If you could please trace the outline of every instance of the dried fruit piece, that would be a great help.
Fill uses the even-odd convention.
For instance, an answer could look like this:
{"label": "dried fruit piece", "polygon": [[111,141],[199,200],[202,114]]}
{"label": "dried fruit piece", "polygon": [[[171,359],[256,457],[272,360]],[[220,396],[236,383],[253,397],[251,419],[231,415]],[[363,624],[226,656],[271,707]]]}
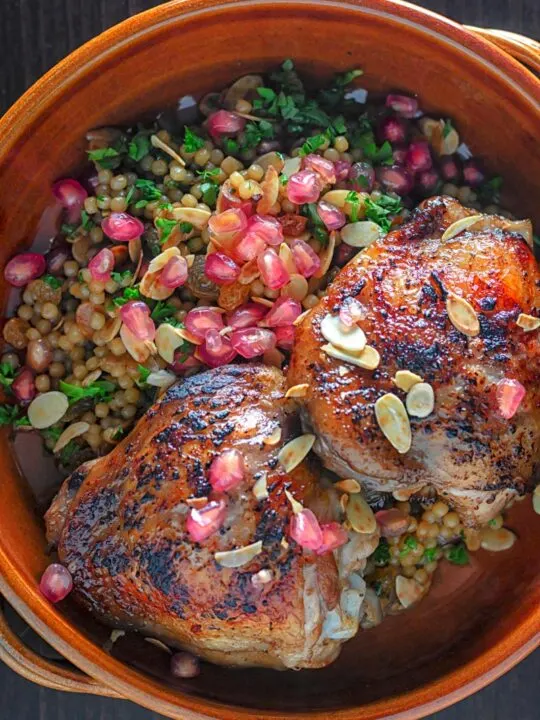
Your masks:
{"label": "dried fruit piece", "polygon": [[377,523],[373,511],[360,493],[350,494],[346,510],[346,517],[351,526],[354,531],[363,534],[372,534],[377,528]]}
{"label": "dried fruit piece", "polygon": [[441,238],[443,242],[453,238],[468,228],[472,226],[484,218],[484,216],[480,214],[476,214],[468,217],[461,218],[451,224],[444,232]]}
{"label": "dried fruit piece", "polygon": [[433,412],[434,406],[434,392],[432,386],[427,383],[421,382],[413,385],[406,397],[406,407],[409,415],[420,418],[425,418]]}
{"label": "dried fruit piece", "polygon": [[64,393],[57,391],[50,391],[37,396],[28,407],[28,418],[32,426],[37,429],[44,429],[50,427],[59,421],[63,417],[67,410],[69,405],[68,399]]}
{"label": "dried fruit piece", "polygon": [[358,355],[354,355],[347,353],[331,344],[326,344],[321,347],[321,350],[331,357],[370,370],[377,368],[380,362],[380,355],[376,349],[368,345],[366,345],[363,351]]}
{"label": "dried fruit piece", "polygon": [[409,419],[405,407],[400,399],[392,393],[387,393],[378,399],[375,404],[375,413],[378,425],[385,436],[396,450],[401,454],[405,453],[411,448],[412,437]]}
{"label": "dried fruit piece", "polygon": [[400,389],[405,392],[409,392],[414,385],[423,381],[422,377],[410,371],[406,370],[398,370],[393,379],[394,384]]}
{"label": "dried fruit piece", "polygon": [[237,568],[247,564],[262,552],[262,541],[259,541],[230,551],[216,552],[214,555],[216,562],[223,567],[232,568]]}
{"label": "dried fruit piece", "polygon": [[81,421],[73,423],[64,430],[58,439],[53,449],[53,453],[56,454],[60,452],[63,448],[67,446],[70,441],[79,436],[82,435],[88,431],[90,427],[89,423]]}
{"label": "dried fruit piece", "polygon": [[290,397],[295,398],[305,397],[307,393],[309,387],[309,383],[303,383],[290,387],[286,392],[285,397],[288,398]]}
{"label": "dried fruit piece", "polygon": [[463,298],[455,294],[450,292],[446,300],[446,307],[449,319],[457,330],[470,337],[476,337],[480,331],[480,326],[478,316],[471,304]]}
{"label": "dried fruit piece", "polygon": [[540,318],[535,317],[524,313],[520,313],[517,320],[517,325],[527,332],[537,330],[540,326]]}
{"label": "dried fruit piece", "polygon": [[311,450],[315,441],[315,435],[311,434],[304,434],[292,440],[281,449],[278,455],[278,459],[288,473],[290,472],[301,463]]}
{"label": "dried fruit piece", "polygon": [[426,591],[426,587],[421,585],[414,579],[398,575],[396,578],[395,583],[396,595],[400,603],[404,608],[408,608],[420,600],[424,595]]}
{"label": "dried fruit piece", "polygon": [[363,331],[359,327],[354,325],[349,328],[342,323],[338,315],[334,316],[328,313],[323,319],[320,326],[321,333],[325,339],[335,347],[337,347],[349,353],[356,355],[362,352],[366,345],[366,337]]}

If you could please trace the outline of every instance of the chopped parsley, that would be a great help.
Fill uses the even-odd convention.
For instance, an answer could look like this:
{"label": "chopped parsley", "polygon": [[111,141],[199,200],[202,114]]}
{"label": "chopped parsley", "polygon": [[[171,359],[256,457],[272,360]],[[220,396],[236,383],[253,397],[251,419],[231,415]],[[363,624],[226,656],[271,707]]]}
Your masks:
{"label": "chopped parsley", "polygon": [[114,298],[112,303],[116,306],[121,306],[132,300],[137,300],[141,299],[140,290],[136,287],[128,287],[123,290],[122,295]]}
{"label": "chopped parsley", "polygon": [[61,231],[66,237],[71,238],[77,231],[79,227],[79,226],[72,224],[65,223],[61,225]]}
{"label": "chopped parsley", "polygon": [[128,154],[131,159],[136,162],[140,162],[144,157],[150,153],[151,145],[149,137],[146,132],[140,132],[133,136],[133,137],[129,143],[128,148]]}
{"label": "chopped parsley", "polygon": [[120,426],[118,426],[114,431],[112,435],[112,439],[117,440],[121,438],[124,434],[124,428]]}
{"label": "chopped parsley", "polygon": [[219,186],[213,182],[204,182],[200,185],[200,189],[202,193],[202,198],[205,204],[211,207],[216,204],[219,190]]}
{"label": "chopped parsley", "polygon": [[135,192],[135,187],[133,184],[129,189],[127,194],[125,198],[126,204],[128,207],[131,203],[132,199]]}
{"label": "chopped parsley", "polygon": [[82,387],[76,386],[61,380],[59,384],[59,390],[65,394],[69,399],[70,406],[84,398],[94,398],[100,401],[107,401],[111,399],[111,393],[116,389],[116,385],[109,381],[103,380],[98,380],[86,387]]}
{"label": "chopped parsley", "polygon": [[5,390],[10,391],[15,375],[15,371],[13,367],[10,363],[5,362],[0,364],[0,384]]}
{"label": "chopped parsley", "polygon": [[135,208],[144,208],[149,202],[153,202],[161,199],[162,193],[153,181],[144,179],[138,179],[135,183],[135,188],[139,190],[142,196],[135,204]]}
{"label": "chopped parsley", "polygon": [[224,151],[230,155],[234,155],[238,153],[240,148],[239,147],[239,143],[235,140],[231,138],[223,138],[222,142]]}
{"label": "chopped parsley", "polygon": [[184,147],[186,152],[190,153],[194,153],[203,148],[205,143],[204,139],[195,134],[192,130],[186,126],[184,134]]}
{"label": "chopped parsley", "polygon": [[87,151],[90,160],[97,164],[104,169],[111,169],[117,167],[120,157],[120,152],[112,147],[107,147],[94,150]]}
{"label": "chopped parsley", "polygon": [[63,431],[60,426],[52,426],[41,431],[41,434],[46,441],[53,445],[56,444]]}
{"label": "chopped parsley", "polygon": [[72,460],[74,455],[80,448],[79,444],[74,441],[76,440],[71,440],[60,452],[60,463],[64,466],[68,466]]}
{"label": "chopped parsley", "polygon": [[164,323],[172,325],[176,327],[183,327],[183,324],[176,320],[175,316],[178,311],[178,308],[171,304],[164,301],[158,301],[153,309],[151,313],[151,317],[156,323],[160,324]]}
{"label": "chopped parsley", "polygon": [[357,222],[359,217],[360,201],[360,197],[356,191],[350,191],[345,198],[345,202],[351,206],[350,217],[352,223]]}
{"label": "chopped parsley", "polygon": [[446,119],[443,126],[442,133],[443,138],[445,139],[449,136],[453,129],[453,127],[452,123],[450,119]]}
{"label": "chopped parsley", "polygon": [[274,129],[271,123],[265,120],[262,120],[258,122],[248,122],[244,129],[244,144],[238,148],[241,150],[251,149],[257,147],[262,141],[274,138]]}
{"label": "chopped parsley", "polygon": [[81,210],[81,226],[83,230],[88,231],[95,227],[95,224],[88,214],[85,210]]}
{"label": "chopped parsley", "polygon": [[301,147],[299,153],[302,157],[303,156],[313,153],[322,146],[328,141],[328,133],[323,133],[311,137],[307,139]]}
{"label": "chopped parsley", "polygon": [[190,233],[193,229],[193,225],[189,222],[183,221],[184,222],[180,222],[179,227],[181,232],[185,234],[186,234]]}
{"label": "chopped parsley", "polygon": [[383,538],[380,541],[372,556],[373,560],[377,566],[382,567],[387,566],[390,561],[390,549],[387,540]]}
{"label": "chopped parsley", "polygon": [[111,275],[112,279],[118,284],[122,284],[126,281],[132,277],[132,273],[129,269],[121,272],[112,271]]}
{"label": "chopped parsley", "polygon": [[2,404],[0,407],[0,426],[12,425],[15,421],[17,417],[19,410],[18,406],[14,405]]}
{"label": "chopped parsley", "polygon": [[362,75],[363,71],[359,69],[354,69],[342,74],[336,74],[331,84],[326,88],[319,91],[318,98],[320,104],[327,109],[331,110],[335,109],[343,103],[348,87],[354,79]]}
{"label": "chopped parsley", "polygon": [[414,536],[408,536],[404,541],[403,546],[399,554],[400,557],[404,557],[408,555],[411,551],[417,548],[418,542]]}
{"label": "chopped parsley", "polygon": [[209,169],[199,170],[196,171],[199,177],[202,182],[207,181],[211,181],[215,182],[215,178],[220,174],[221,170],[217,167]]}
{"label": "chopped parsley", "polygon": [[148,378],[151,373],[151,371],[143,366],[144,365],[139,364],[137,367],[139,374],[138,384],[146,384]]}
{"label": "chopped parsley", "polygon": [[324,245],[328,242],[329,235],[325,225],[324,224],[317,211],[317,203],[310,203],[302,206],[301,213],[308,218],[308,228],[319,242]]}
{"label": "chopped parsley", "polygon": [[279,177],[279,181],[281,185],[286,185],[288,181],[288,176],[284,174],[281,174]]}
{"label": "chopped parsley", "polygon": [[31,424],[29,418],[25,415],[24,415],[15,419],[14,424],[13,422],[14,427],[26,427],[31,426]]}
{"label": "chopped parsley", "polygon": [[41,277],[42,282],[43,281],[53,289],[59,289],[63,284],[62,280],[50,274],[45,275]]}
{"label": "chopped parsley", "polygon": [[423,555],[422,559],[425,564],[434,562],[437,558],[438,549],[436,546],[431,548],[426,548]]}
{"label": "chopped parsley", "polygon": [[364,206],[366,219],[370,220],[376,223],[386,232],[390,230],[392,223],[391,217],[400,213],[402,209],[401,199],[392,197],[388,195],[382,195],[376,201],[369,197],[365,199]]}
{"label": "chopped parsley", "polygon": [[446,558],[452,563],[458,565],[465,565],[469,563],[469,556],[468,551],[464,542],[461,541],[455,545],[452,545],[445,553]]}
{"label": "chopped parsley", "polygon": [[157,218],[155,221],[155,225],[160,231],[160,236],[159,240],[161,244],[164,244],[168,239],[175,228],[177,227],[178,221],[165,218]]}

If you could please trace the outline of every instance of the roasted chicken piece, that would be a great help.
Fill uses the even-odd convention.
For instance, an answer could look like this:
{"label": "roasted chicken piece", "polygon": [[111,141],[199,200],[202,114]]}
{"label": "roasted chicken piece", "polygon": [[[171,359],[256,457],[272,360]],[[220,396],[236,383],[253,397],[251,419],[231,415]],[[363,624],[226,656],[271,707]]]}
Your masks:
{"label": "roasted chicken piece", "polygon": [[[72,573],[76,600],[111,626],[135,629],[216,663],[232,665],[257,665],[278,668],[311,668],[323,666],[337,657],[341,642],[356,633],[364,581],[356,574],[377,544],[377,536],[350,533],[350,540],[337,551],[319,555],[305,551],[289,537],[291,504],[284,491],[314,511],[320,522],[332,521],[339,508],[334,491],[321,489],[306,460],[288,474],[276,457],[284,444],[300,432],[292,401],[284,397],[286,383],[280,371],[260,365],[226,366],[194,376],[169,389],[147,412],[130,435],[107,456],[81,466],[65,482],[46,515],[48,539],[57,547],[60,560]],[[243,455],[246,474],[238,487],[217,493],[208,480],[211,461],[233,447]],[[188,531],[187,515],[207,504],[209,499],[227,503],[221,529],[195,543]]]}
{"label": "roasted chicken piece", "polygon": [[[533,242],[530,221],[511,221],[499,216],[483,216],[478,222],[443,240],[443,232],[457,220],[478,214],[446,196],[425,200],[406,223],[356,256],[338,275],[323,300],[302,320],[297,332],[288,379],[289,384],[309,383],[302,410],[304,427],[318,436],[314,448],[327,467],[343,477],[354,477],[373,491],[415,490],[428,485],[455,507],[468,525],[489,521],[515,496],[523,493],[540,465],[540,345],[536,319],[539,315],[540,277],[535,258],[525,238]],[[355,312],[368,344],[380,354],[379,366],[370,370],[330,356],[320,348],[327,343],[320,330],[323,319],[330,315],[335,328],[340,309],[346,320],[347,306]],[[387,404],[380,418],[383,427],[393,429],[398,450],[383,434],[375,413],[375,402],[385,394],[392,394],[405,404],[407,394],[394,383],[397,370],[413,372],[434,390],[434,410],[425,417],[407,417],[400,402]],[[511,419],[501,417],[502,380],[520,381],[527,393]],[[424,387],[414,393],[424,397],[424,413],[430,390]],[[407,449],[409,427],[413,441]],[[397,382],[403,386],[409,375]],[[467,309],[459,298],[470,304]]]}

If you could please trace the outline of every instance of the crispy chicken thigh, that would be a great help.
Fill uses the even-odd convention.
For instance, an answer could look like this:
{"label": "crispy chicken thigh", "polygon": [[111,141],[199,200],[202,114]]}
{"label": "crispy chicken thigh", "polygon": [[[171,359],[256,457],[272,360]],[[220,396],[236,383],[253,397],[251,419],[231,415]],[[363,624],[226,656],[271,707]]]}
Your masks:
{"label": "crispy chicken thigh", "polygon": [[[137,630],[193,652],[207,660],[228,665],[257,665],[278,668],[306,668],[323,666],[337,657],[342,640],[354,635],[358,627],[361,578],[355,575],[355,589],[349,586],[349,575],[365,565],[365,559],[377,545],[377,536],[354,536],[338,551],[321,556],[304,552],[287,534],[292,509],[284,490],[315,512],[321,522],[333,520],[339,508],[333,490],[322,490],[306,460],[288,474],[277,460],[279,448],[298,433],[299,425],[292,401],[284,398],[285,380],[278,370],[260,365],[228,366],[196,375],[175,386],[148,410],[131,434],[107,456],[82,466],[66,480],[46,516],[48,537],[73,575],[75,596],[80,603],[108,624]],[[186,518],[197,498],[226,498],[227,513],[221,530],[196,544],[186,532]],[[208,467],[215,456],[230,447],[243,453],[247,470],[242,485],[219,497],[208,482]],[[222,566],[214,554],[247,546],[262,540],[262,550],[239,568]],[[253,492],[254,481],[265,474],[268,497],[257,500]],[[275,442],[276,429],[281,427],[281,440]]]}
{"label": "crispy chicken thigh", "polygon": [[[408,222],[359,254],[341,271],[323,299],[303,320],[298,329],[288,379],[289,384],[310,383],[302,411],[304,426],[318,436],[314,448],[326,466],[343,477],[354,477],[374,491],[412,490],[429,485],[450,502],[470,526],[495,517],[512,497],[521,493],[538,469],[540,458],[540,350],[538,329],[527,332],[516,323],[520,313],[539,317],[540,277],[534,256],[522,234],[533,237],[529,222],[513,223],[499,216],[484,216],[483,221],[443,242],[442,233],[456,220],[475,214],[449,197],[427,199]],[[435,391],[435,410],[425,418],[411,417],[412,445],[403,455],[386,439],[377,422],[373,404],[383,395],[391,392],[405,402],[406,394],[392,382],[397,370],[408,370],[422,377]],[[353,298],[361,302],[365,312],[358,324],[365,332],[367,343],[380,352],[380,365],[371,371],[334,358],[322,351],[321,321],[329,314],[334,315]],[[449,292],[462,297],[471,304],[479,319],[480,332],[475,338],[457,330],[450,321],[445,302]],[[509,420],[499,416],[494,389],[503,378],[518,380],[527,392],[516,414]]]}

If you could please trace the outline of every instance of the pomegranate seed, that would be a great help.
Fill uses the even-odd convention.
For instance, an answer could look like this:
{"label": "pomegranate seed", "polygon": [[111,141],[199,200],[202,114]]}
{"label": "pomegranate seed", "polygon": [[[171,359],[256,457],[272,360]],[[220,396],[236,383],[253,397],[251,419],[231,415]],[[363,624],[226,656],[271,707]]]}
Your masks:
{"label": "pomegranate seed", "polygon": [[291,351],[293,348],[295,336],[295,327],[292,325],[287,325],[289,326],[278,327],[274,329],[274,333],[276,338],[276,345],[282,349],[289,351]]}
{"label": "pomegranate seed", "polygon": [[466,184],[472,187],[475,187],[483,183],[485,179],[485,175],[479,167],[477,163],[478,162],[473,159],[466,161],[463,165],[463,176]]}
{"label": "pomegranate seed", "polygon": [[216,252],[206,256],[204,272],[208,279],[219,285],[229,285],[235,282],[240,274],[240,268],[238,264],[224,253]]}
{"label": "pomegranate seed", "polygon": [[284,286],[290,280],[290,275],[281,259],[273,248],[268,248],[257,258],[257,264],[264,284],[270,289],[278,289]]}
{"label": "pomegranate seed", "polygon": [[276,299],[272,307],[260,325],[267,327],[281,327],[291,325],[302,312],[302,306],[296,299],[284,296]]}
{"label": "pomegranate seed", "polygon": [[81,213],[84,206],[84,202],[88,195],[86,190],[76,179],[67,178],[55,182],[52,187],[53,194],[67,212],[67,219],[70,224],[74,224],[79,222],[81,218]]}
{"label": "pomegranate seed", "polygon": [[236,449],[228,449],[219,454],[212,462],[209,471],[209,481],[215,491],[220,492],[227,492],[235,488],[242,483],[246,472],[244,458],[241,452]]}
{"label": "pomegranate seed", "polygon": [[219,214],[212,215],[208,222],[208,227],[211,234],[214,237],[220,242],[226,242],[237,238],[246,231],[248,224],[247,216],[241,209],[235,208],[231,208]]}
{"label": "pomegranate seed", "polygon": [[275,347],[276,343],[276,336],[272,331],[261,328],[242,328],[233,332],[230,339],[231,345],[239,355],[247,359],[259,356]]}
{"label": "pomegranate seed", "polygon": [[225,518],[226,512],[226,504],[223,499],[211,501],[202,508],[198,510],[194,508],[191,509],[187,519],[187,531],[194,542],[199,542],[204,541],[220,529]]}
{"label": "pomegranate seed", "polygon": [[144,341],[154,341],[156,330],[154,322],[150,315],[150,309],[143,301],[130,301],[121,307],[120,312],[120,316],[123,322],[131,333],[139,340]]}
{"label": "pomegranate seed", "polygon": [[434,169],[423,171],[418,175],[416,181],[416,188],[421,194],[427,196],[433,194],[439,182],[439,177],[437,173]]}
{"label": "pomegranate seed", "polygon": [[209,115],[207,122],[208,132],[213,138],[218,139],[222,135],[228,135],[235,134],[243,130],[246,124],[246,120],[238,115],[224,110],[219,110]]}
{"label": "pomegranate seed", "polygon": [[283,229],[279,221],[274,217],[266,215],[254,215],[249,221],[247,234],[259,237],[268,245],[273,246],[279,246],[283,241]]}
{"label": "pomegranate seed", "polygon": [[39,588],[44,597],[52,603],[57,603],[64,599],[71,591],[73,587],[72,577],[69,571],[61,564],[54,563],[48,566],[41,577]]}
{"label": "pomegranate seed", "polygon": [[317,205],[317,213],[328,230],[335,230],[343,227],[346,223],[346,216],[340,209],[325,201],[320,200]]}
{"label": "pomegranate seed", "polygon": [[303,158],[302,166],[304,170],[311,170],[318,174],[325,184],[334,184],[336,181],[336,169],[333,162],[316,154],[310,154]]}
{"label": "pomegranate seed", "polygon": [[406,158],[406,164],[409,170],[415,173],[431,169],[432,165],[432,159],[428,142],[423,140],[414,140],[409,146]]}
{"label": "pomegranate seed", "polygon": [[129,242],[141,236],[144,231],[144,225],[139,219],[132,216],[127,213],[113,213],[103,220],[101,226],[104,233],[113,240],[119,242]]}
{"label": "pomegranate seed", "polygon": [[407,157],[408,149],[406,146],[398,146],[393,149],[393,160],[394,164],[401,165],[405,165]]}
{"label": "pomegranate seed", "polygon": [[323,534],[317,518],[311,510],[307,509],[303,509],[302,511],[292,516],[290,520],[289,533],[292,539],[296,541],[303,548],[316,551],[321,547],[323,540]]}
{"label": "pomegranate seed", "polygon": [[218,331],[224,328],[222,314],[218,312],[213,308],[209,307],[200,307],[190,310],[187,314],[184,321],[186,330],[200,340],[204,340],[208,331],[212,329]]}
{"label": "pomegranate seed", "polygon": [[508,378],[504,378],[496,384],[496,399],[499,411],[502,417],[506,419],[512,418],[517,411],[526,393],[525,387],[517,380]]}
{"label": "pomegranate seed", "polygon": [[183,678],[192,678],[198,676],[200,673],[200,664],[198,659],[190,653],[183,652],[173,654],[170,661],[170,672],[174,677]]}
{"label": "pomegranate seed", "polygon": [[399,195],[406,195],[412,190],[413,184],[413,180],[409,172],[404,168],[394,165],[386,167],[381,167],[377,168],[377,177],[380,183],[384,186],[385,190],[392,191]]}
{"label": "pomegranate seed", "polygon": [[159,283],[168,288],[176,288],[184,285],[188,277],[188,267],[186,259],[181,256],[173,256],[164,266],[159,276]]}
{"label": "pomegranate seed", "polygon": [[351,163],[345,160],[338,160],[333,162],[334,164],[336,179],[337,182],[345,180],[350,176],[351,167]]}
{"label": "pomegranate seed", "polygon": [[222,353],[225,345],[225,342],[222,335],[215,329],[211,329],[206,332],[205,339],[205,345],[207,350],[211,355],[218,356]]}
{"label": "pomegranate seed", "polygon": [[206,343],[197,348],[197,353],[201,361],[212,368],[223,366],[231,362],[237,355],[236,350],[232,347],[230,342],[227,338],[221,337],[221,342],[218,344],[212,331],[209,331],[211,340],[210,347]]}
{"label": "pomegranate seed", "polygon": [[348,542],[348,534],[340,524],[336,522],[321,525],[322,537],[322,544],[317,548],[316,553],[320,555],[330,552]]}
{"label": "pomegranate seed", "polygon": [[234,250],[234,256],[243,263],[248,262],[261,254],[267,246],[263,238],[255,234],[247,232],[235,245]]}
{"label": "pomegranate seed", "polygon": [[23,368],[18,374],[11,385],[11,390],[16,398],[21,403],[26,404],[32,401],[36,394],[36,389],[34,379],[34,375],[29,368]]}
{"label": "pomegranate seed", "polygon": [[11,285],[15,287],[23,287],[31,281],[43,275],[46,269],[46,261],[44,256],[37,253],[22,253],[12,258],[7,264],[4,270],[4,276],[6,281]]}
{"label": "pomegranate seed", "polygon": [[236,309],[228,318],[227,325],[235,329],[240,329],[255,326],[266,315],[267,309],[266,307],[258,303],[246,303],[246,304]]}
{"label": "pomegranate seed", "polygon": [[382,510],[375,513],[375,517],[381,533],[385,537],[396,537],[406,532],[410,520],[398,508],[393,508],[388,510]]}
{"label": "pomegranate seed", "polygon": [[111,273],[115,265],[115,258],[110,249],[104,248],[93,257],[88,264],[88,268],[94,281],[106,283],[111,277]]}
{"label": "pomegranate seed", "polygon": [[319,179],[316,173],[311,170],[303,170],[290,176],[286,186],[287,197],[290,202],[301,205],[302,204],[316,202],[320,195]]}
{"label": "pomegranate seed", "polygon": [[404,143],[407,138],[408,130],[407,125],[402,118],[391,116],[389,116],[382,119],[377,129],[377,134],[380,141],[393,143]]}
{"label": "pomegranate seed", "polygon": [[340,320],[346,327],[351,328],[359,322],[365,319],[367,315],[367,312],[364,306],[359,301],[354,298],[348,298],[340,308],[339,311],[339,316]]}
{"label": "pomegranate seed", "polygon": [[291,247],[293,256],[296,267],[299,273],[306,278],[310,277],[316,273],[321,267],[321,262],[319,257],[308,243],[300,239],[293,240]]}
{"label": "pomegranate seed", "polygon": [[409,96],[394,94],[389,94],[386,99],[386,106],[402,117],[407,118],[414,118],[418,113],[418,103],[417,99]]}
{"label": "pomegranate seed", "polygon": [[169,365],[169,369],[176,374],[180,374],[189,369],[200,366],[200,363],[198,359],[192,355],[185,356],[185,352],[179,348],[175,353],[174,359],[173,363]]}
{"label": "pomegranate seed", "polygon": [[459,183],[461,179],[461,164],[458,156],[442,156],[439,165],[441,175],[446,182]]}
{"label": "pomegranate seed", "polygon": [[375,172],[373,168],[369,163],[363,162],[357,162],[352,165],[349,174],[349,178],[351,181],[353,189],[360,191],[370,192],[373,190],[375,179]]}

